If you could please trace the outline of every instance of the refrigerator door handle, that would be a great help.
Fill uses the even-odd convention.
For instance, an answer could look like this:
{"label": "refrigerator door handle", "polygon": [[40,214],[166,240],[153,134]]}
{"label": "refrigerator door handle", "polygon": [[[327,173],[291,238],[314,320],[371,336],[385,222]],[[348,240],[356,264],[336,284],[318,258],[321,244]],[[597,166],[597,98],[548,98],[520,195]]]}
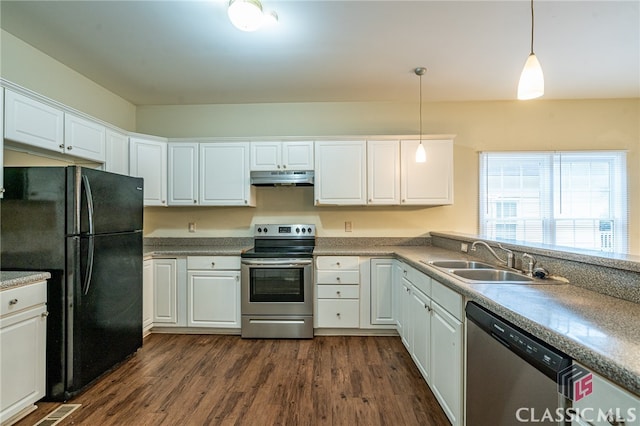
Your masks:
{"label": "refrigerator door handle", "polygon": [[94,231],[94,217],[93,200],[90,183],[86,175],[82,175],[82,180],[86,196],[88,219],[88,234],[89,232],[88,241],[87,263],[84,280],[83,291],[84,295],[87,295],[90,287],[94,260]]}
{"label": "refrigerator door handle", "polygon": [[95,231],[94,228],[94,211],[93,200],[90,183],[86,175],[82,175],[82,182],[83,182],[86,195],[87,210],[88,216],[88,228],[89,226],[88,233],[91,235],[93,235]]}

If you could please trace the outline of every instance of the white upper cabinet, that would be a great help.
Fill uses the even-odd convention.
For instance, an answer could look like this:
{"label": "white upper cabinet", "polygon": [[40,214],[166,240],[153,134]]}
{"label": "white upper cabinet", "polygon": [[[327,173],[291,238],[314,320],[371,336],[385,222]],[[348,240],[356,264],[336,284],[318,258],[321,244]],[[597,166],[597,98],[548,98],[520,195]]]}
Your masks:
{"label": "white upper cabinet", "polygon": [[4,135],[6,139],[57,152],[64,153],[64,115],[63,111],[7,89],[5,96],[5,124]]}
{"label": "white upper cabinet", "polygon": [[105,170],[111,172],[125,175],[129,175],[129,138],[128,136],[110,129],[106,129],[106,153]]}
{"label": "white upper cabinet", "polygon": [[368,140],[367,145],[367,201],[369,205],[400,205],[400,142],[397,140]]}
{"label": "white upper cabinet", "polygon": [[144,206],[167,206],[167,142],[156,138],[153,139],[140,136],[130,137],[130,175],[136,177],[142,177],[144,180]]}
{"label": "white upper cabinet", "polygon": [[401,205],[444,205],[453,203],[453,141],[449,139],[437,140],[423,140],[423,144],[426,150],[427,158],[426,163],[416,163],[415,158],[415,152],[419,144],[419,140],[401,140]]}
{"label": "white upper cabinet", "polygon": [[212,142],[199,144],[199,205],[238,206],[255,206],[255,189],[250,184],[250,144],[246,142]]}
{"label": "white upper cabinet", "polygon": [[105,126],[65,112],[64,140],[65,152],[69,154],[102,163],[106,161],[106,143],[106,131]]}
{"label": "white upper cabinet", "polygon": [[185,206],[198,204],[199,164],[199,143],[169,143],[168,148],[168,204],[177,206],[181,205]]}
{"label": "white upper cabinet", "polygon": [[316,205],[367,205],[366,188],[367,178],[366,167],[367,163],[366,152],[366,141],[362,140],[355,141],[315,141],[315,179],[314,192]]}
{"label": "white upper cabinet", "polygon": [[314,166],[314,148],[313,141],[272,141],[266,142],[258,141],[250,143],[251,151],[251,171],[258,171],[289,170],[313,170]]}

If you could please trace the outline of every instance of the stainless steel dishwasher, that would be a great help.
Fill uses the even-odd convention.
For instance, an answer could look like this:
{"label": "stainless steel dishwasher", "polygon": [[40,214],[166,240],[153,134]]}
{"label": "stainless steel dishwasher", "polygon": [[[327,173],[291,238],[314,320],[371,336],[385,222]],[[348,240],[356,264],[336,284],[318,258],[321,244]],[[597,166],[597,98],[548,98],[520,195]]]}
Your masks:
{"label": "stainless steel dishwasher", "polygon": [[467,326],[467,381],[466,426],[506,426],[531,423],[549,425],[564,425],[563,410],[565,406],[565,398],[558,391],[556,374],[570,365],[572,360],[568,356],[544,343],[512,324],[470,301],[466,306]]}

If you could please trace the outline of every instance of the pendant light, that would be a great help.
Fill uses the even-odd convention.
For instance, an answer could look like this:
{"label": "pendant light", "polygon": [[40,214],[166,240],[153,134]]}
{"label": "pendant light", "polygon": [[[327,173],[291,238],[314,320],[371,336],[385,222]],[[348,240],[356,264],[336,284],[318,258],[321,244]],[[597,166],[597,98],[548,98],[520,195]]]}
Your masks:
{"label": "pendant light", "polygon": [[415,161],[418,163],[422,163],[426,162],[426,151],[423,145],[422,140],[422,77],[426,72],[426,68],[422,67],[419,67],[414,70],[415,74],[419,76],[420,85],[419,94],[419,115],[420,123],[419,121],[420,133],[420,141],[415,154]]}
{"label": "pendant light", "polygon": [[534,52],[533,46],[534,42],[534,15],[533,0],[531,0],[531,42],[530,53],[527,59],[519,80],[517,96],[519,100],[524,100],[533,99],[542,96],[544,93],[544,79],[542,70],[539,62]]}

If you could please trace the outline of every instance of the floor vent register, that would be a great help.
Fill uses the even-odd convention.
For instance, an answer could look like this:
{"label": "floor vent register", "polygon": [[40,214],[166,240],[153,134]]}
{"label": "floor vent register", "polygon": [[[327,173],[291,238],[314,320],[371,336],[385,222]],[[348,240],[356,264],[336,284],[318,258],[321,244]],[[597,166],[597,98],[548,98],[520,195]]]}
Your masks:
{"label": "floor vent register", "polygon": [[82,405],[80,404],[62,404],[33,426],[52,426],[57,424],[60,422],[74,411]]}

